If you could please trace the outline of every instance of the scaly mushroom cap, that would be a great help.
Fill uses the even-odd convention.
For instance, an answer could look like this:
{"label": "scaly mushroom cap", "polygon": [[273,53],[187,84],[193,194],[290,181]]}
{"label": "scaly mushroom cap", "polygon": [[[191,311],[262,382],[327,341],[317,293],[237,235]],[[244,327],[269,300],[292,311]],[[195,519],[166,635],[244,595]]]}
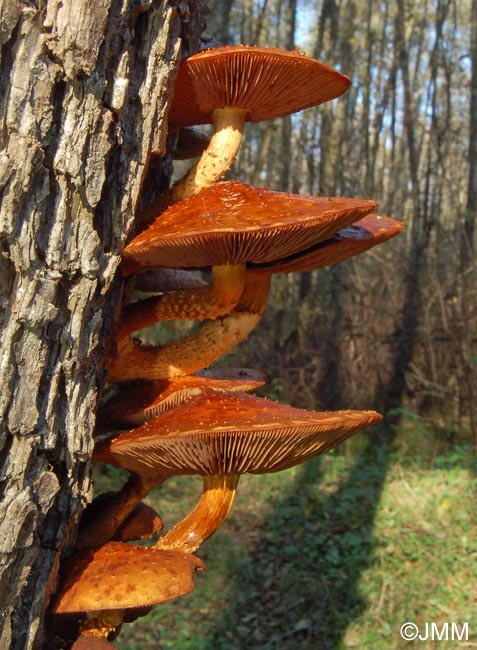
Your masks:
{"label": "scaly mushroom cap", "polygon": [[125,428],[129,425],[139,425],[153,418],[160,413],[177,406],[206,390],[212,389],[236,392],[251,392],[264,385],[266,378],[265,373],[251,369],[229,369],[204,370],[199,373],[176,378],[125,386],[114,397],[100,412],[99,417],[102,430],[108,427]]}
{"label": "scaly mushroom cap", "polygon": [[149,606],[176,598],[190,592],[194,588],[193,577],[194,570],[205,570],[205,565],[201,560],[193,555],[170,551],[161,551],[133,546],[119,542],[110,542],[98,548],[82,551],[74,555],[68,562],[66,577],[53,608],[54,614],[78,614],[95,611],[120,610]]}
{"label": "scaly mushroom cap", "polygon": [[127,275],[147,266],[160,266],[176,268],[242,264],[246,262],[263,263],[283,258],[310,247],[332,235],[345,226],[360,219],[374,210],[378,206],[374,201],[337,197],[307,197],[257,188],[235,181],[215,184],[169,208],[148,228],[130,242],[123,252],[123,273]]}
{"label": "scaly mushroom cap", "polygon": [[249,264],[250,268],[258,272],[286,273],[310,271],[332,265],[361,253],[399,234],[403,231],[405,224],[390,218],[373,214],[363,217],[359,222],[347,226],[325,240],[306,250],[283,259],[263,264]]}
{"label": "scaly mushroom cap", "polygon": [[372,411],[310,412],[249,395],[208,391],[192,399],[185,404],[162,414],[138,428],[97,445],[93,455],[94,460],[119,466],[143,476],[170,476],[184,474],[215,475],[248,473],[257,474],[280,471],[305,461],[332,448],[359,430],[380,420],[382,416]]}
{"label": "scaly mushroom cap", "polygon": [[246,109],[245,121],[255,122],[285,116],[336,98],[345,92],[351,83],[349,78],[324,64],[306,56],[300,52],[269,48],[244,46],[240,45],[221,47],[198,53],[182,61],[179,68],[172,105],[169,114],[169,122],[172,127],[212,123],[212,113],[215,109],[232,107]]}

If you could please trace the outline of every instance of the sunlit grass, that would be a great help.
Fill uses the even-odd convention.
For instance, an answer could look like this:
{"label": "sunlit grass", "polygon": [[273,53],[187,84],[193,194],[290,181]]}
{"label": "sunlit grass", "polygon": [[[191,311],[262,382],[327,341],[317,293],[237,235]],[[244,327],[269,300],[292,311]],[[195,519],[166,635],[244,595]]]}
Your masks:
{"label": "sunlit grass", "polygon": [[[158,607],[132,625],[125,625],[115,643],[120,650],[205,650],[272,649],[276,650],[370,648],[376,649],[477,647],[477,527],[475,493],[475,470],[469,445],[447,443],[425,426],[405,426],[390,455],[369,446],[363,434],[345,450],[279,474],[242,477],[233,511],[223,528],[197,552],[207,563],[208,573],[197,576],[194,593]],[[201,479],[183,477],[171,480],[148,498],[170,525],[188,511],[200,494]],[[407,620],[420,624],[427,622],[469,624],[469,642],[430,641],[405,642],[399,635],[400,626]],[[110,487],[117,472],[109,470],[99,482],[103,489]]]}

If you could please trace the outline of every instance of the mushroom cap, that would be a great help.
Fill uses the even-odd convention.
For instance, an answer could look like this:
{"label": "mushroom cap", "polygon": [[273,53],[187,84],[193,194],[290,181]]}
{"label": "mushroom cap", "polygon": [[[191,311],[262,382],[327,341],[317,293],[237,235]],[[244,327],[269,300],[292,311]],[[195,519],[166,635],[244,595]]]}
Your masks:
{"label": "mushroom cap", "polygon": [[345,92],[351,83],[348,77],[320,62],[309,57],[298,51],[288,51],[279,49],[238,45],[221,47],[197,53],[181,62],[176,80],[175,90],[168,121],[172,127],[212,123],[212,112],[218,108],[234,107],[247,110],[245,120],[255,122],[285,116],[336,98]]}
{"label": "mushroom cap", "polygon": [[226,368],[222,369],[207,369],[192,375],[188,375],[171,379],[166,379],[125,386],[114,396],[113,400],[102,409],[99,418],[103,429],[109,427],[124,428],[130,425],[139,425],[153,418],[160,413],[177,406],[208,389],[225,390],[236,392],[251,392],[264,385],[266,381],[266,376],[264,372],[252,369],[241,369]]}
{"label": "mushroom cap", "polygon": [[173,551],[161,551],[133,546],[119,542],[110,542],[96,549],[87,549],[72,556],[67,564],[65,578],[53,608],[54,614],[77,614],[89,612],[143,607],[167,601],[190,592],[194,587],[192,575],[195,570],[205,570],[205,565],[200,559],[192,555]]}
{"label": "mushroom cap", "polygon": [[132,240],[123,252],[123,274],[127,275],[147,266],[160,266],[176,268],[193,267],[206,267],[212,265],[241,264],[246,262],[263,263],[283,258],[310,247],[332,235],[345,226],[360,219],[374,210],[378,206],[374,201],[340,197],[309,197],[257,188],[235,181],[215,184],[188,198],[170,207],[156,219],[152,225]]}
{"label": "mushroom cap", "polygon": [[184,474],[210,475],[251,473],[256,474],[280,471],[305,461],[332,448],[359,430],[380,420],[382,416],[372,411],[312,412],[245,394],[207,391],[176,408],[161,414],[138,428],[99,444],[94,451],[93,459],[119,466],[143,476],[170,476]]}
{"label": "mushroom cap", "polygon": [[405,227],[405,223],[386,217],[372,214],[364,217],[358,222],[347,226],[330,237],[310,248],[283,259],[263,264],[251,264],[250,268],[259,271],[278,273],[303,272],[314,270],[335,264],[365,251],[401,233]]}

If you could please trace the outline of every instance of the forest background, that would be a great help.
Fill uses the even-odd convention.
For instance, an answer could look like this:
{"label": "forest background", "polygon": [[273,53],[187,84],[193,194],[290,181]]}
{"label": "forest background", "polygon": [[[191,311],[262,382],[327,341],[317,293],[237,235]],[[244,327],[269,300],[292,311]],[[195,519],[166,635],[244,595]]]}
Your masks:
{"label": "forest background", "polygon": [[[161,608],[124,631],[116,642],[121,649],[276,648],[435,648],[433,639],[408,643],[398,632],[407,619],[423,626],[425,622],[469,624],[468,642],[458,647],[474,647],[477,640],[475,612],[475,496],[472,491],[477,445],[477,270],[474,257],[477,208],[477,0],[368,1],[342,0],[209,0],[208,34],[216,41],[302,50],[351,76],[353,86],[341,99],[287,118],[247,126],[238,158],[229,176],[259,186],[311,195],[341,195],[378,200],[378,212],[406,222],[403,235],[353,260],[316,272],[275,277],[270,302],[261,325],[224,363],[260,367],[271,375],[265,394],[297,406],[314,409],[375,408],[385,414],[385,428],[347,443],[330,456],[276,476],[244,479],[233,514],[221,533],[202,550],[210,571],[191,597]],[[199,486],[180,479],[151,501],[174,520],[191,505]],[[114,486],[114,472],[103,476],[103,488]],[[170,326],[160,331],[177,337],[181,326]]]}

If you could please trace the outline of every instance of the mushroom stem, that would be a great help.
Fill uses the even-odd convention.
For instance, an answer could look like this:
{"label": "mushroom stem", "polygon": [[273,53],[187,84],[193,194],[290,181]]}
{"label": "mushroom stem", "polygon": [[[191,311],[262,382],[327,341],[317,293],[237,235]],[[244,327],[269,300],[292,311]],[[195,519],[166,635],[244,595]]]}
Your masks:
{"label": "mushroom stem", "polygon": [[123,310],[117,335],[117,339],[119,346],[124,337],[142,328],[161,321],[183,319],[199,320],[214,319],[230,312],[238,302],[245,288],[246,269],[245,264],[231,265],[212,266],[213,279],[211,284],[203,288],[178,290],[161,296],[156,296],[129,305]]}
{"label": "mushroom stem", "polygon": [[240,476],[235,474],[205,476],[201,498],[198,503],[188,515],[171,529],[164,537],[160,538],[155,547],[162,550],[175,550],[187,553],[193,553],[211,536],[219,529],[231,509]]}
{"label": "mushroom stem", "polygon": [[213,115],[214,132],[209,145],[202,155],[199,161],[188,171],[186,175],[175,183],[168,193],[168,205],[177,202],[198,192],[205,187],[211,185],[217,180],[221,178],[234,162],[241,143],[244,122],[247,111],[243,109],[231,107],[226,107],[214,110]]}
{"label": "mushroom stem", "polygon": [[236,311],[240,312],[244,311],[253,313],[262,316],[265,310],[270,292],[271,280],[273,274],[272,269],[268,272],[247,268],[245,287],[239,302],[236,306]]}
{"label": "mushroom stem", "polygon": [[127,338],[119,351],[117,357],[109,364],[109,378],[114,381],[128,381],[136,379],[146,379],[150,380],[169,379],[191,374],[206,367],[247,337],[249,333],[260,320],[260,315],[233,311],[228,315],[206,323],[195,333],[178,341],[159,347],[143,345],[135,339]]}
{"label": "mushroom stem", "polygon": [[117,355],[109,365],[109,376],[114,381],[127,381],[135,379],[168,379],[191,374],[206,367],[221,356],[229,352],[232,348],[245,339],[260,320],[265,308],[270,286],[271,274],[260,273],[247,270],[245,290],[235,310],[225,316],[206,323],[195,333],[178,341],[159,347],[141,345],[138,341],[127,337],[122,341]]}
{"label": "mushroom stem", "polygon": [[152,488],[160,484],[164,480],[160,478],[148,478],[142,477],[137,474],[132,474],[121,490],[117,494],[113,506],[109,500],[103,508],[99,508],[87,524],[80,528],[76,548],[80,549],[92,546],[100,546],[111,540],[119,527]]}

